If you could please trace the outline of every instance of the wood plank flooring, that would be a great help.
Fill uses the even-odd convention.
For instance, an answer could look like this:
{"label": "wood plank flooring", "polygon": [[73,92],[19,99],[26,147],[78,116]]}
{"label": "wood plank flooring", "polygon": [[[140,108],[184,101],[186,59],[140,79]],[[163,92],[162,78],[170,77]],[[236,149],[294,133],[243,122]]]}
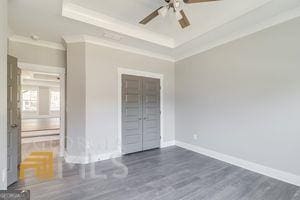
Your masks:
{"label": "wood plank flooring", "polygon": [[[148,151],[124,156],[115,160],[108,160],[95,163],[96,168],[95,172],[99,178],[91,178],[89,174],[94,174],[90,167],[94,165],[85,165],[86,169],[84,170],[82,165],[72,165],[63,162],[61,167],[63,172],[63,179],[58,178],[48,181],[41,181],[37,180],[32,176],[28,178],[23,182],[19,182],[10,187],[10,189],[30,189],[32,200],[47,199],[56,200],[74,200],[78,199],[83,200],[148,200],[246,200],[300,200],[300,188],[238,167],[177,147],[173,146],[167,148]],[[125,177],[122,177],[127,168],[129,174]],[[83,178],[83,171],[84,171],[87,178]],[[60,167],[58,163],[56,169],[57,171]]]}
{"label": "wood plank flooring", "polygon": [[22,127],[21,131],[23,132],[30,131],[49,130],[53,130],[61,128],[60,127],[60,118],[38,118],[36,119],[22,119]]}

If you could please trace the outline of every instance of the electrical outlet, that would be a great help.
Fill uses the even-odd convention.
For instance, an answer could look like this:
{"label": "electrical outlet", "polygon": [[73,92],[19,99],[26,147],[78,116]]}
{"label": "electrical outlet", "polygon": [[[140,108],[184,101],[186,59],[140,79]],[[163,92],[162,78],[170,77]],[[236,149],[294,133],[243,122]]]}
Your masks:
{"label": "electrical outlet", "polygon": [[198,135],[196,134],[193,135],[194,140],[198,140]]}

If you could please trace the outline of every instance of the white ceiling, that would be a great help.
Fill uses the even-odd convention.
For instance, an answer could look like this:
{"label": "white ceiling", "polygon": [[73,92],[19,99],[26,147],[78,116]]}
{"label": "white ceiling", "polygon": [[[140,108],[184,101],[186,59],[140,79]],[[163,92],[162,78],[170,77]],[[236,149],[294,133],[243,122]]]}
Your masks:
{"label": "white ceiling", "polygon": [[151,31],[157,33],[164,35],[173,39],[176,47],[181,44],[207,32],[244,14],[270,1],[271,0],[227,0],[193,4],[186,4],[180,1],[181,8],[184,10],[192,25],[184,29],[180,27],[173,12],[170,10],[165,18],[159,16],[146,25],[140,25],[138,22],[155,10],[161,6],[167,4],[162,0],[133,0],[129,1],[125,0],[114,1],[84,0],[71,0],[67,3],[72,3],[96,12],[109,16],[113,18]]}
{"label": "white ceiling", "polygon": [[[63,0],[8,0],[8,23],[11,30],[11,35],[15,34],[21,36],[29,37],[33,34],[39,36],[41,40],[53,42],[58,43],[63,43],[63,36],[79,35],[83,34],[90,35],[96,37],[103,38],[103,34],[106,32],[113,32],[106,29],[73,20],[62,16],[62,8]],[[155,49],[159,53],[164,54],[168,52],[168,48],[158,46],[143,40],[139,40],[133,37],[124,36],[122,40],[118,43],[144,49]]]}
{"label": "white ceiling", "polygon": [[[9,0],[9,26],[15,34],[28,37],[33,34],[39,36],[41,40],[62,43],[62,37],[66,37],[76,35],[88,35],[98,38],[144,51],[150,51],[177,60],[205,50],[274,25],[300,16],[300,0],[226,0],[214,2],[194,4],[187,5],[182,2],[182,6],[191,22],[191,26],[182,30],[171,12],[165,19],[159,16],[145,26],[137,23],[151,12],[164,4],[164,0],[111,0],[107,1],[91,0],[66,0],[62,2],[62,0],[28,0],[24,1],[20,0]],[[122,39],[115,41],[104,37],[104,33],[113,33],[118,35]]]}

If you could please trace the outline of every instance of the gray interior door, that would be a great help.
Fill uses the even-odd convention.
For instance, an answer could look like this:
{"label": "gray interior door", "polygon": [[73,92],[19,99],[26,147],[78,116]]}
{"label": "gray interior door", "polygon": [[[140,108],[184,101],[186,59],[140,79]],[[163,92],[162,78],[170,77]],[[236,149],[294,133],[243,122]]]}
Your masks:
{"label": "gray interior door", "polygon": [[143,150],[146,150],[160,147],[160,80],[158,79],[148,78],[144,77],[143,80]]}
{"label": "gray interior door", "polygon": [[127,75],[122,75],[122,153],[126,154],[135,152],[142,151],[142,93],[142,81],[140,77]]}
{"label": "gray interior door", "polygon": [[8,138],[7,145],[7,164],[8,162],[7,171],[7,179],[8,185],[12,184],[18,180],[18,165],[21,161],[21,125],[20,102],[20,97],[21,85],[20,81],[21,71],[17,66],[17,59],[8,55],[8,66],[7,70],[8,74],[7,80],[8,84],[7,93],[8,93],[7,98],[7,120],[7,127],[8,131],[7,140]]}
{"label": "gray interior door", "polygon": [[122,153],[125,154],[156,148],[160,147],[160,80],[156,79],[143,77],[128,75],[122,75]]}

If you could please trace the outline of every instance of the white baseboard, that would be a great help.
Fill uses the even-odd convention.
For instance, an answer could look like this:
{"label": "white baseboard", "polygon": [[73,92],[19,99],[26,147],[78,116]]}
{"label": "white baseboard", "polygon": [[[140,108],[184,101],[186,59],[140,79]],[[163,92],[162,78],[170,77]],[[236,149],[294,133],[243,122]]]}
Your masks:
{"label": "white baseboard", "polygon": [[173,140],[171,141],[165,141],[161,142],[161,148],[169,147],[170,146],[174,146],[175,145],[175,141]]}
{"label": "white baseboard", "polygon": [[300,176],[290,173],[275,169],[251,162],[231,156],[227,155],[217,152],[204,148],[194,145],[186,143],[179,141],[175,141],[176,146],[177,146],[196,152],[225,162],[257,173],[285,182],[298,186],[300,186]]}
{"label": "white baseboard", "polygon": [[83,156],[79,156],[71,155],[66,151],[65,150],[64,158],[66,162],[66,163],[81,164],[87,164],[86,162],[86,158]]}
{"label": "white baseboard", "polygon": [[100,161],[107,160],[113,158],[120,157],[121,155],[118,151],[102,153],[103,154],[93,155],[79,156],[69,155],[65,150],[65,154],[64,156],[65,160],[67,163],[80,164],[87,164]]}
{"label": "white baseboard", "polygon": [[[66,150],[64,156],[66,162],[68,163],[79,164],[87,164],[100,161],[107,160],[113,158],[121,157],[123,155],[118,151],[116,151],[108,152],[105,153],[94,155],[78,156],[70,155]],[[172,141],[162,142],[161,147],[162,148],[163,148],[176,145],[174,140]]]}

